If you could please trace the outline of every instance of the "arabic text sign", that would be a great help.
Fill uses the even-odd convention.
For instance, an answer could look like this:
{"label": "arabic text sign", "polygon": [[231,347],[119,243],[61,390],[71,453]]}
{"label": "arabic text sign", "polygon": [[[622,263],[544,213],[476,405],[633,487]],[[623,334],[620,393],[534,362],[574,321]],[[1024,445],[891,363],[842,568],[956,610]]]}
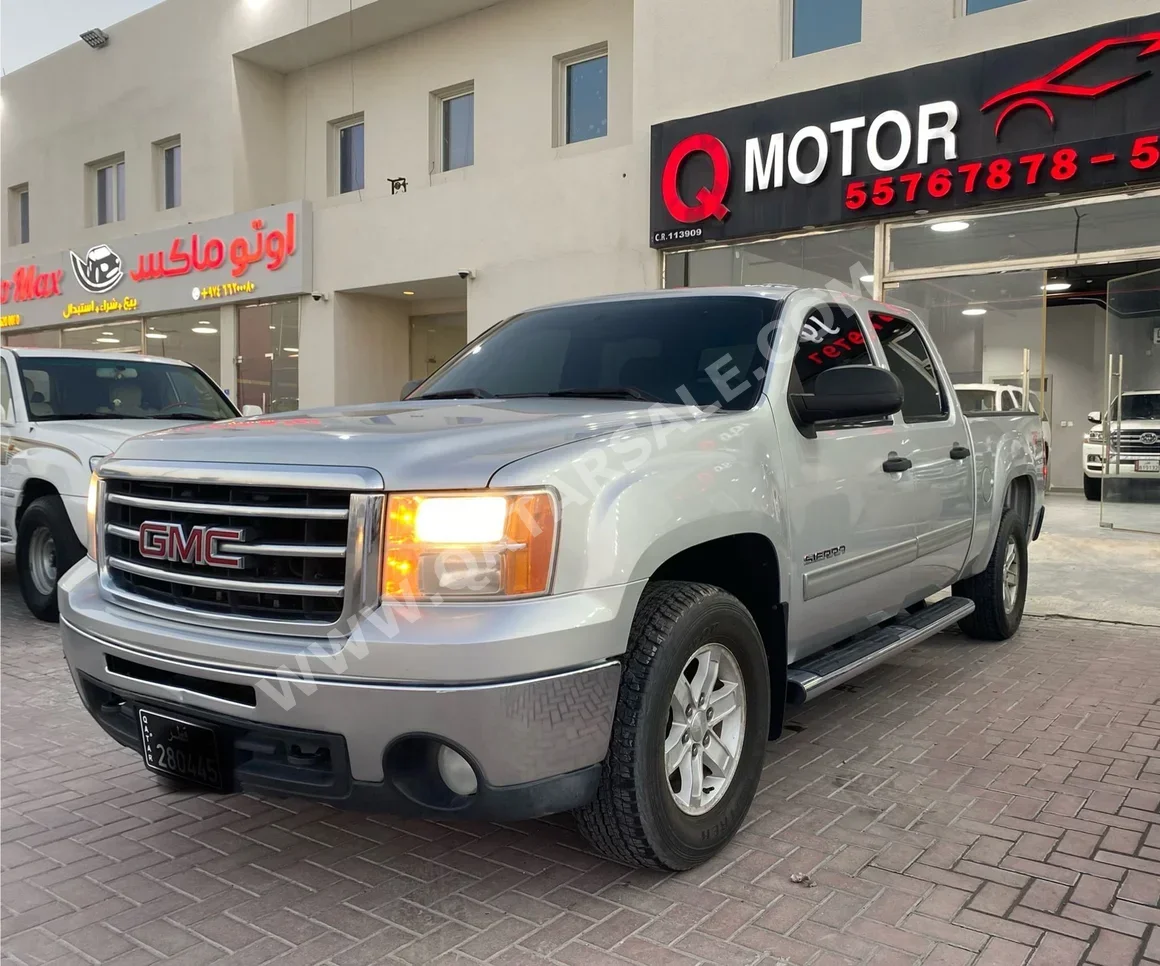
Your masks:
{"label": "arabic text sign", "polygon": [[59,253],[3,266],[5,313],[19,307],[23,328],[38,328],[96,316],[104,320],[130,316],[149,316],[192,309],[206,301],[221,303],[285,297],[311,291],[311,211],[307,202],[296,202],[125,238],[90,234],[88,243]]}

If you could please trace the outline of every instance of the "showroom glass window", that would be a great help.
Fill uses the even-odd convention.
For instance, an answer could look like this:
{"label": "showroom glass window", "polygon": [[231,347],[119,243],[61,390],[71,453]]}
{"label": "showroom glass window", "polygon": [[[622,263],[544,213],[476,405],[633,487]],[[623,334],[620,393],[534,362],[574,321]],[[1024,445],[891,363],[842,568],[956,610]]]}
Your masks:
{"label": "showroom glass window", "polygon": [[216,309],[211,312],[199,311],[145,318],[144,352],[150,355],[167,357],[191,363],[201,369],[214,381],[221,381],[221,337],[219,331],[219,313]]}
{"label": "showroom glass window", "polygon": [[793,0],[792,53],[795,57],[857,43],[862,40],[862,0]]}
{"label": "showroom glass window", "polygon": [[608,54],[597,56],[565,64],[565,108],[566,126],[564,140],[567,144],[606,136],[608,132]]}

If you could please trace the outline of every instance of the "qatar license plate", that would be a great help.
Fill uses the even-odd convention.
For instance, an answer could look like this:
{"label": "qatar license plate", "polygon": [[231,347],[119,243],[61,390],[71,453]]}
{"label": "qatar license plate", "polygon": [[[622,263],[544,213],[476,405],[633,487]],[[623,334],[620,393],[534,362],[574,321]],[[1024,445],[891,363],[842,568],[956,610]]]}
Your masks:
{"label": "qatar license plate", "polygon": [[212,728],[196,724],[150,710],[140,709],[139,713],[145,765],[154,771],[221,790],[223,786],[223,776],[220,761],[217,734]]}
{"label": "qatar license plate", "polygon": [[1160,473],[1160,459],[1154,460],[1144,460],[1135,462],[1135,467],[1137,472],[1151,472]]}

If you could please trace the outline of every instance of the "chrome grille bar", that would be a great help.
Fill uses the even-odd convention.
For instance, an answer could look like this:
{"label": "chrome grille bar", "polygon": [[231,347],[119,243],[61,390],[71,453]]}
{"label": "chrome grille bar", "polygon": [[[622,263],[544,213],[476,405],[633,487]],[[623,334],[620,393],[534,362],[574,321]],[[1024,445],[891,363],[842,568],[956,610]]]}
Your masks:
{"label": "chrome grille bar", "polygon": [[187,502],[135,496],[118,493],[108,493],[106,498],[109,502],[142,508],[218,515],[266,517],[288,519],[311,519],[342,520],[348,518],[349,511],[347,507],[332,508],[324,507],[283,507],[252,504],[224,504]]}
{"label": "chrome grille bar", "polygon": [[106,563],[110,567],[155,580],[203,588],[254,594],[289,594],[313,597],[344,597],[346,587],[341,584],[319,584],[276,582],[261,582],[246,580],[235,580],[184,573],[147,566],[113,556],[106,556]]}
{"label": "chrome grille bar", "polygon": [[[345,545],[316,544],[281,544],[241,543],[232,542],[218,544],[221,551],[232,554],[289,557],[321,557],[338,558],[345,557],[347,550]],[[114,524],[108,524],[105,529],[109,534],[135,542],[139,542],[139,530]]]}

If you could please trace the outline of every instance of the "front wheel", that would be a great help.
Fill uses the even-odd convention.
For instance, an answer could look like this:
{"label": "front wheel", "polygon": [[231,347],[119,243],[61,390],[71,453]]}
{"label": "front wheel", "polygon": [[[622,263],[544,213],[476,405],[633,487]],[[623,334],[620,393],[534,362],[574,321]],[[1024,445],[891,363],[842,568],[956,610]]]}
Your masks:
{"label": "front wheel", "polygon": [[770,679],[763,641],[750,613],[736,598],[719,588],[706,584],[666,581],[650,584],[644,592],[631,628],[610,745],[595,800],[576,812],[579,829],[598,852],[623,864],[666,870],[687,870],[709,859],[727,843],[740,826],[757,791],[769,729]]}
{"label": "front wheel", "polygon": [[37,499],[30,504],[21,517],[18,529],[16,552],[16,564],[22,595],[30,611],[40,620],[54,622],[58,621],[57,585],[59,578],[86,554],[84,548],[77,538],[66,510],[59,496],[49,495]]}
{"label": "front wheel", "polygon": [[997,641],[1010,638],[1020,626],[1025,604],[1027,580],[1027,550],[1025,522],[1015,510],[1008,508],[1002,512],[994,548],[987,566],[981,573],[953,585],[952,592],[956,597],[964,597],[975,602],[976,610],[958,623],[964,633],[976,639]]}
{"label": "front wheel", "polygon": [[1083,488],[1086,499],[1090,501],[1100,501],[1102,492],[1102,479],[1097,477],[1092,477],[1085,475],[1083,479]]}

